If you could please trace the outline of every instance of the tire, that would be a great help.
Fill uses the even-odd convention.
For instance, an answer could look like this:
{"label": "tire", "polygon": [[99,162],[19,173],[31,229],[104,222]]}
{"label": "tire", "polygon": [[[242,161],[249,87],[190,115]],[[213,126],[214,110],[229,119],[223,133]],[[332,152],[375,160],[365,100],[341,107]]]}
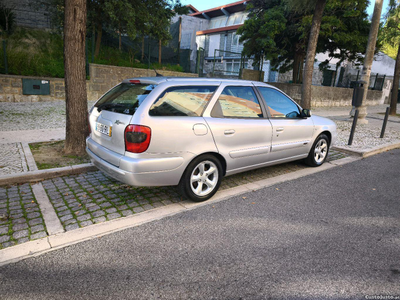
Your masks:
{"label": "tire", "polygon": [[323,134],[322,134],[317,137],[310,151],[308,156],[305,160],[305,163],[310,166],[315,167],[321,166],[324,163],[328,156],[329,148],[329,139],[327,135]]}
{"label": "tire", "polygon": [[203,155],[196,158],[189,164],[181,178],[178,188],[183,197],[191,200],[195,202],[199,202],[207,200],[213,196],[217,191],[220,185],[223,174],[221,163],[217,158],[212,155]]}

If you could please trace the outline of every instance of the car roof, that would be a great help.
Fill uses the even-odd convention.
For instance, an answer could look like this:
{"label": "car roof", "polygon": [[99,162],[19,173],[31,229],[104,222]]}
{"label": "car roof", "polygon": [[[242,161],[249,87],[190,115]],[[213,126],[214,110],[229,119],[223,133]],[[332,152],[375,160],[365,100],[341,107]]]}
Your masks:
{"label": "car roof", "polygon": [[177,81],[182,82],[196,82],[200,81],[210,83],[217,83],[219,84],[223,82],[228,82],[236,84],[252,83],[256,85],[274,87],[265,83],[257,81],[244,80],[238,79],[215,78],[183,77],[136,77],[132,78],[126,79],[121,82],[126,83],[130,83],[131,80],[138,80],[142,83],[149,84],[153,84],[157,85],[161,83],[166,81],[171,82]]}

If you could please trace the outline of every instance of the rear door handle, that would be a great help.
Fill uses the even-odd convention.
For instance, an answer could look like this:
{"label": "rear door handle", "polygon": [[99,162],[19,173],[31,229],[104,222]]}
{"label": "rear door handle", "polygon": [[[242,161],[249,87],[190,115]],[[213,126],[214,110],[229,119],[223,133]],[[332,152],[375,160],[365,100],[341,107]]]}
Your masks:
{"label": "rear door handle", "polygon": [[235,130],[231,129],[232,130],[225,130],[224,133],[226,135],[231,135],[235,133]]}
{"label": "rear door handle", "polygon": [[284,131],[284,128],[282,127],[280,127],[276,129],[276,132],[280,132]]}

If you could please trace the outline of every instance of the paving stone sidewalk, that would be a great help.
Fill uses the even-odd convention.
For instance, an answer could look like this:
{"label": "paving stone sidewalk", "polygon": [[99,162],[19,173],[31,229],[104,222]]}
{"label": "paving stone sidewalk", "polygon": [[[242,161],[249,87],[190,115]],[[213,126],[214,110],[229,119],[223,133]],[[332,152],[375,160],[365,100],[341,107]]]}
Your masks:
{"label": "paving stone sidewalk", "polygon": [[[133,187],[119,182],[105,175],[100,170],[76,175],[65,176],[43,181],[42,184],[51,203],[65,231],[70,231],[76,229],[142,212],[182,201],[176,187]],[[46,227],[41,213],[30,184],[23,184],[6,187],[0,187],[0,249],[47,236]],[[288,163],[259,169],[227,177],[223,179],[220,190],[238,186],[244,184],[285,174],[307,168],[309,168],[300,161]],[[334,150],[329,153],[328,161],[333,161],[349,155]]]}
{"label": "paving stone sidewalk", "polygon": [[0,249],[8,247],[47,236],[46,228],[43,217],[31,188],[30,184],[23,184],[5,188],[0,186]]}
{"label": "paving stone sidewalk", "polygon": [[6,144],[0,144],[0,176],[9,174],[27,172],[28,170],[24,152],[21,143],[8,143]]}

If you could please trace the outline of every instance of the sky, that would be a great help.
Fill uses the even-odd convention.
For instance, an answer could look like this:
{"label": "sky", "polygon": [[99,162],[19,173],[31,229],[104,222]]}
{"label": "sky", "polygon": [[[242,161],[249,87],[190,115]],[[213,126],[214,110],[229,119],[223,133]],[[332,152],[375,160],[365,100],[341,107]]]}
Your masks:
{"label": "sky", "polygon": [[[201,11],[216,7],[231,3],[238,1],[239,0],[181,0],[182,4],[186,5],[190,4],[200,11]],[[373,12],[375,1],[374,0],[370,0],[370,4],[368,8],[368,13],[371,17]],[[390,0],[384,0],[383,2],[382,17],[386,12],[387,8],[389,1]]]}

